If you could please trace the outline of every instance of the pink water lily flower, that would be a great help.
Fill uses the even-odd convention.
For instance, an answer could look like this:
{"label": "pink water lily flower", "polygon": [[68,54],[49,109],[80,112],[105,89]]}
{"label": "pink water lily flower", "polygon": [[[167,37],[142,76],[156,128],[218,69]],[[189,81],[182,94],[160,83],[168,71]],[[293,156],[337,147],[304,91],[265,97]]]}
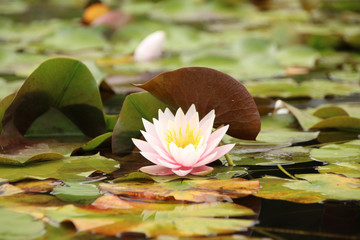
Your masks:
{"label": "pink water lily flower", "polygon": [[179,176],[184,176],[190,173],[194,175],[203,175],[211,172],[213,168],[205,165],[211,163],[224,155],[234,147],[234,144],[229,144],[217,147],[228,129],[228,125],[222,127],[212,132],[215,116],[215,110],[211,111],[199,122],[199,115],[193,104],[189,109],[185,115],[180,107],[174,116],[172,112],[167,108],[163,113],[160,109],[158,119],[153,119],[153,124],[143,118],[145,131],[141,131],[146,141],[136,139],[132,139],[134,143],[144,157],[156,165],[148,166],[139,169],[143,172],[155,175],[166,175],[175,174]]}

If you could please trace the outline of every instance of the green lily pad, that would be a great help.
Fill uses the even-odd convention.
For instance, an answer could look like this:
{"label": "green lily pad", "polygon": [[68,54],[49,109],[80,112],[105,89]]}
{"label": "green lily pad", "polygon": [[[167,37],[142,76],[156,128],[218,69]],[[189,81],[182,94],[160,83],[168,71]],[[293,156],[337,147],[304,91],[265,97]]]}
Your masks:
{"label": "green lily pad", "polygon": [[7,181],[16,181],[27,178],[36,179],[42,180],[47,178],[64,179],[62,180],[71,179],[83,179],[87,177],[93,172],[98,170],[107,173],[111,173],[119,168],[119,164],[117,161],[97,155],[91,156],[66,157],[55,160],[51,160],[47,161],[30,163],[24,165],[14,166],[16,165],[2,164],[0,166],[0,178],[4,179]]}
{"label": "green lily pad", "polygon": [[141,132],[140,132],[143,128],[142,118],[152,122],[152,118],[157,118],[159,109],[163,110],[168,106],[149,93],[145,92],[141,93],[137,93],[127,96],[123,104],[118,120],[114,129],[112,139],[112,143],[113,153],[117,153],[117,154],[131,151],[135,145],[132,142],[131,138],[137,138],[141,137]]}
{"label": "green lily pad", "polygon": [[63,201],[68,202],[74,203],[74,202],[86,204],[92,203],[95,199],[101,196],[101,194],[99,190],[95,184],[90,184],[85,182],[73,181],[65,181],[63,182],[67,185],[59,185],[55,187],[52,193],[59,199]]}
{"label": "green lily pad", "polygon": [[[110,199],[121,204],[117,209],[102,210],[81,208],[69,205],[55,209],[50,209],[45,213],[51,220],[59,223],[65,221],[71,221],[79,232],[90,232],[112,236],[120,234],[124,232],[132,232],[143,233],[148,237],[154,237],[162,235],[181,236],[200,236],[212,234],[229,233],[246,229],[254,224],[253,220],[235,219],[227,219],[223,217],[236,216],[245,216],[252,215],[253,211],[242,206],[230,203],[196,204],[187,205],[179,204],[137,203],[129,202],[115,198]],[[202,223],[200,228],[198,222]]]}
{"label": "green lily pad", "polygon": [[92,75],[85,65],[76,60],[63,58],[55,58],[47,61],[40,65],[27,79],[22,86],[10,105],[5,111],[2,123],[1,143],[4,147],[12,144],[18,141],[26,132],[36,118],[47,111],[52,107],[56,108],[74,122],[83,132],[92,137],[94,137],[105,132],[106,128],[101,99],[97,85]]}
{"label": "green lily pad", "polygon": [[311,154],[312,158],[322,161],[330,163],[341,163],[345,162],[354,163],[360,163],[360,140],[354,140],[349,142],[341,144],[333,144],[325,145],[325,146],[318,149],[312,149]]}
{"label": "green lily pad", "polygon": [[0,235],[2,239],[32,239],[39,236],[43,234],[44,228],[44,223],[40,221],[36,221],[33,217],[28,214],[12,211],[4,208],[0,208],[0,216],[1,214],[0,223]]}
{"label": "green lily pad", "polygon": [[360,190],[358,187],[360,183],[359,179],[343,177],[343,176],[332,174],[300,174],[295,176],[303,180],[296,180],[273,177],[266,177],[259,179],[261,187],[256,196],[268,199],[273,199],[290,201],[300,203],[312,203],[321,202],[327,200],[360,200]]}
{"label": "green lily pad", "polygon": [[303,46],[292,46],[281,49],[277,55],[277,58],[280,63],[285,66],[299,66],[312,68],[315,67],[316,60],[320,58],[320,53],[315,50],[309,47]]}
{"label": "green lily pad", "polygon": [[276,143],[295,143],[304,142],[316,139],[319,134],[319,132],[307,132],[287,131],[261,131],[257,138],[257,141],[263,142]]}
{"label": "green lily pad", "polygon": [[318,167],[318,171],[321,173],[331,173],[340,174],[350,178],[360,178],[360,163],[346,162],[340,162],[340,163],[325,165],[327,166],[322,166]]}
{"label": "green lily pad", "polygon": [[311,114],[313,115],[320,118],[324,119],[337,116],[349,116],[349,115],[343,108],[336,106],[324,106],[319,108],[314,112]]}
{"label": "green lily pad", "polygon": [[343,83],[328,81],[329,80],[314,79],[305,81],[299,84],[293,79],[288,78],[284,79],[269,79],[262,81],[247,81],[243,83],[248,89],[251,94],[262,97],[279,97],[284,98],[301,97],[323,98],[326,96],[331,95],[346,96],[350,94],[359,92],[360,88],[357,84]]}
{"label": "green lily pad", "polygon": [[61,29],[48,36],[44,39],[42,43],[48,48],[52,48],[66,52],[71,51],[75,51],[79,50],[95,48],[104,49],[108,44],[108,43],[99,30],[94,28],[71,27],[69,28]]}
{"label": "green lily pad", "polygon": [[65,143],[53,141],[43,141],[40,143],[36,143],[26,146],[22,146],[18,148],[13,148],[10,150],[4,151],[0,151],[0,164],[23,165],[32,162],[37,162],[47,160],[53,160],[62,158],[66,155],[70,155],[73,149],[82,143]]}
{"label": "green lily pad", "polygon": [[302,147],[288,147],[282,148],[280,147],[262,152],[254,153],[249,153],[245,154],[238,150],[236,145],[230,153],[231,158],[235,164],[240,166],[245,165],[267,165],[288,164],[305,162],[314,161],[310,158],[309,149]]}
{"label": "green lily pad", "polygon": [[336,117],[331,117],[318,122],[311,126],[311,129],[318,129],[335,128],[340,130],[345,131],[360,133],[360,118],[358,118],[347,116],[334,116]]}

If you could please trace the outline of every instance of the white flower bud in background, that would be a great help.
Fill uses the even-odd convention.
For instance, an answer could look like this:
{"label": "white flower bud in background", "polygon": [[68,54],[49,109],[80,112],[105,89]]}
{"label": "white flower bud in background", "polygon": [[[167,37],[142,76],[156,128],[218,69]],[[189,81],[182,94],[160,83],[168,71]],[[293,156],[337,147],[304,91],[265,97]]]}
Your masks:
{"label": "white flower bud in background", "polygon": [[163,31],[157,31],[149,35],[139,44],[134,53],[134,61],[137,62],[147,62],[161,57],[165,40],[165,32]]}
{"label": "white flower bud in background", "polygon": [[286,106],[282,100],[278,100],[275,102],[274,113],[275,114],[288,114],[289,112],[289,111],[286,107]]}

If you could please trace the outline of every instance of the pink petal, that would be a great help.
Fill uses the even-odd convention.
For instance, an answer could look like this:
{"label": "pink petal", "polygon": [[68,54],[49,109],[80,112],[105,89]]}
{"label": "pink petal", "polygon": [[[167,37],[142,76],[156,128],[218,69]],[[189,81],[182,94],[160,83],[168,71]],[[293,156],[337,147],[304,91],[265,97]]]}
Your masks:
{"label": "pink petal", "polygon": [[220,146],[216,148],[215,149],[214,151],[218,152],[217,153],[215,158],[217,159],[223,156],[231,150],[235,145],[236,144],[225,144],[227,145]]}
{"label": "pink petal", "polygon": [[203,155],[203,156],[207,156],[209,154],[214,151],[215,147],[218,146],[218,145],[228,129],[229,125],[227,125],[223,127],[219,129],[218,129],[211,134],[208,140],[207,144],[207,148]]}
{"label": "pink petal", "polygon": [[216,157],[217,153],[215,152],[212,153],[204,158],[201,158],[197,163],[192,166],[194,167],[199,167],[205,165],[214,161],[218,159]]}
{"label": "pink petal", "polygon": [[161,166],[155,165],[151,165],[153,166],[146,166],[139,169],[142,172],[152,175],[172,175],[173,173],[173,171],[169,168],[168,168]]}
{"label": "pink petal", "polygon": [[143,117],[142,121],[146,132],[151,135],[154,136],[156,136],[156,130],[153,124],[145,119]]}
{"label": "pink petal", "polygon": [[139,139],[136,139],[132,138],[132,140],[135,145],[140,151],[145,152],[150,152],[155,153],[155,151],[151,145],[147,142]]}
{"label": "pink petal", "polygon": [[194,165],[194,167],[198,167],[204,165],[205,165],[214,161],[218,159],[224,155],[232,149],[235,145],[236,144],[228,144],[226,145],[225,145],[215,148],[214,152],[210,155],[204,159],[200,160],[199,162]]}
{"label": "pink petal", "polygon": [[157,165],[160,165],[169,168],[177,168],[180,166],[172,163],[167,161],[157,154],[149,152],[140,152],[140,154],[153,163]]}
{"label": "pink petal", "polygon": [[190,169],[172,169],[172,172],[179,176],[184,176],[188,174],[192,171],[192,168],[188,168]]}
{"label": "pink petal", "polygon": [[190,174],[195,175],[202,176],[206,175],[210,173],[214,170],[212,167],[206,166],[205,165],[203,166],[197,167],[192,170]]}

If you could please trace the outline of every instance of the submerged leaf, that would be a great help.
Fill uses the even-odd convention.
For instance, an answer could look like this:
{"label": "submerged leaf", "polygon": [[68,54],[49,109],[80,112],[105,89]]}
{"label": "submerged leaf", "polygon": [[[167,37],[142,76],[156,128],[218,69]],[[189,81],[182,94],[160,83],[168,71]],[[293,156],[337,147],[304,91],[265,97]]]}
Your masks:
{"label": "submerged leaf", "polygon": [[181,107],[185,112],[194,103],[201,119],[214,108],[215,111],[215,127],[230,124],[228,134],[234,137],[251,140],[254,140],[260,131],[260,116],[253,98],[242,84],[228,75],[210,68],[200,67],[189,67],[163,73],[157,76],[148,82],[139,86],[171,106],[175,108]]}

